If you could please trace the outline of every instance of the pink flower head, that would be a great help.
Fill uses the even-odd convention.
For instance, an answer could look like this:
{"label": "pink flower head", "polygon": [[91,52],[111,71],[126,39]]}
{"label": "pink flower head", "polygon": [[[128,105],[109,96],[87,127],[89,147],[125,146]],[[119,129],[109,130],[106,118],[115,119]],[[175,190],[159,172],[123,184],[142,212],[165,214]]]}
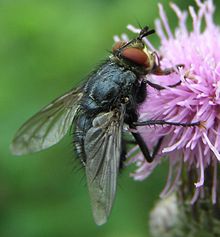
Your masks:
{"label": "pink flower head", "polygon": [[[197,170],[197,180],[195,184],[196,190],[192,202],[193,204],[201,194],[205,178],[204,172],[207,167],[213,166],[212,199],[214,204],[216,201],[217,165],[220,160],[220,51],[220,28],[214,24],[213,20],[214,6],[212,0],[208,0],[202,3],[200,0],[196,0],[198,7],[197,13],[193,7],[189,6],[189,14],[192,19],[193,28],[191,32],[186,27],[187,11],[182,11],[174,4],[169,4],[176,14],[179,21],[179,26],[175,29],[175,33],[172,33],[165,13],[161,4],[159,4],[160,19],[156,20],[156,31],[160,38],[161,42],[159,50],[157,52],[162,58],[160,62],[163,69],[173,67],[178,64],[183,64],[184,66],[168,76],[151,76],[147,75],[147,79],[153,82],[164,86],[174,84],[181,81],[181,84],[173,88],[169,87],[160,91],[148,86],[148,95],[147,100],[139,107],[140,120],[143,121],[154,119],[185,123],[200,121],[205,121],[205,129],[197,127],[164,126],[148,127],[139,127],[138,129],[144,138],[148,146],[153,148],[159,138],[165,136],[160,150],[153,163],[147,163],[141,153],[132,158],[130,162],[135,162],[138,168],[133,175],[136,180],[141,180],[147,177],[157,165],[165,156],[169,158],[170,164],[170,169],[167,184],[161,196],[171,193],[181,177],[182,166],[185,165],[188,169],[193,168]],[[152,45],[146,39],[146,43],[152,51],[156,51]],[[138,32],[140,30],[128,25],[128,28],[134,32]],[[205,28],[201,26],[203,21],[205,22]]]}

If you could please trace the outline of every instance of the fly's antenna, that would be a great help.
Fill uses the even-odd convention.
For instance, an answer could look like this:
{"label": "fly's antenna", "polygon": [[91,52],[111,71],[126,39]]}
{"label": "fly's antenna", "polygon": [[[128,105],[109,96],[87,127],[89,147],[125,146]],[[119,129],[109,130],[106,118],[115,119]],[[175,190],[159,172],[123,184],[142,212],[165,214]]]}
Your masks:
{"label": "fly's antenna", "polygon": [[150,31],[148,26],[144,26],[146,27],[142,28],[138,36],[138,37],[135,38],[131,40],[122,46],[115,50],[115,54],[120,55],[120,52],[129,45],[137,41],[142,41],[143,38],[152,34],[156,32],[154,31],[156,30],[152,29]]}
{"label": "fly's antenna", "polygon": [[152,29],[150,31],[148,26],[144,26],[146,27],[142,28],[137,38],[134,39],[125,44],[122,48],[128,47],[126,46],[138,40],[140,41],[145,37],[155,33],[155,31],[156,30]]}
{"label": "fly's antenna", "polygon": [[152,29],[150,31],[148,26],[146,26],[143,28],[142,29],[140,32],[138,37],[136,38],[139,40],[141,40],[145,37],[155,33],[155,31],[156,30]]}

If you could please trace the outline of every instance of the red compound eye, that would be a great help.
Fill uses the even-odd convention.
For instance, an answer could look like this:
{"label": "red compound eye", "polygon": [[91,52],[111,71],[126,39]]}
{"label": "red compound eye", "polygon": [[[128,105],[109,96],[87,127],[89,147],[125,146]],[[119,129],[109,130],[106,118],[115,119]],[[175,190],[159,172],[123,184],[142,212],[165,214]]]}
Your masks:
{"label": "red compound eye", "polygon": [[143,50],[136,48],[125,48],[122,53],[123,58],[127,59],[139,65],[148,66],[149,62],[148,64],[148,58],[147,54],[143,52]]}

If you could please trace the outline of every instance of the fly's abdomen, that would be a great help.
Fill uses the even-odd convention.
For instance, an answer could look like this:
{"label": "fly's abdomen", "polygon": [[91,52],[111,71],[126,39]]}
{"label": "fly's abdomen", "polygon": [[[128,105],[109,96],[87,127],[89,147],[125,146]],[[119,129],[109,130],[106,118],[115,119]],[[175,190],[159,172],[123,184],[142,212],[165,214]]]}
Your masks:
{"label": "fly's abdomen", "polygon": [[84,142],[87,131],[91,128],[92,124],[92,117],[82,112],[78,117],[76,120],[76,125],[74,135],[75,145],[77,154],[79,157],[82,163],[85,164],[86,162],[86,158],[84,146]]}

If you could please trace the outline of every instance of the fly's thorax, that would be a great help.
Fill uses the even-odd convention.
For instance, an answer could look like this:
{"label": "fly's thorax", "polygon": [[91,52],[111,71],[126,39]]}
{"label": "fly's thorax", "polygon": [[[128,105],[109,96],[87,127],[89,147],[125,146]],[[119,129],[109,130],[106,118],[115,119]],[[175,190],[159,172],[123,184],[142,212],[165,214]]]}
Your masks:
{"label": "fly's thorax", "polygon": [[140,39],[136,39],[131,42],[127,43],[122,41],[118,42],[115,43],[112,50],[112,54],[109,59],[115,62],[121,66],[132,71],[138,75],[145,75],[149,73],[151,73],[155,66],[156,62],[155,54],[148,49]]}
{"label": "fly's thorax", "polygon": [[81,105],[85,111],[91,113],[103,111],[107,111],[113,107],[115,107],[121,103],[126,102],[126,98],[132,93],[134,85],[137,83],[138,79],[137,75],[132,71],[125,68],[110,60],[108,60],[96,71],[90,76],[85,86],[84,91],[84,95],[81,101]]}

